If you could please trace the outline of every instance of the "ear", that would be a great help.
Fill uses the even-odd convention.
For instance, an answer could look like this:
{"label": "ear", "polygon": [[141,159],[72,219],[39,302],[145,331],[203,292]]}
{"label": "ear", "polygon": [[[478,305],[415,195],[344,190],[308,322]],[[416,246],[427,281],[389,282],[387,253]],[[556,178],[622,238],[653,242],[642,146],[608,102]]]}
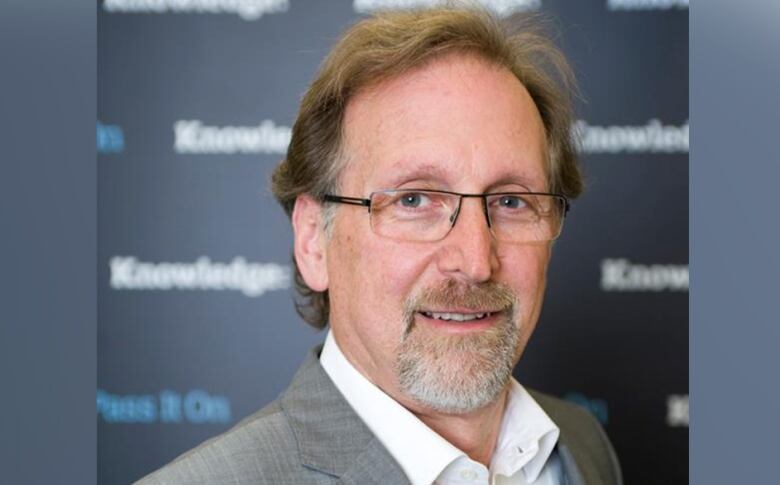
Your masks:
{"label": "ear", "polygon": [[294,255],[299,270],[305,282],[312,290],[320,292],[328,290],[328,280],[326,250],[326,236],[322,227],[321,210],[321,205],[309,195],[299,195],[296,200],[292,216],[292,222],[294,233]]}

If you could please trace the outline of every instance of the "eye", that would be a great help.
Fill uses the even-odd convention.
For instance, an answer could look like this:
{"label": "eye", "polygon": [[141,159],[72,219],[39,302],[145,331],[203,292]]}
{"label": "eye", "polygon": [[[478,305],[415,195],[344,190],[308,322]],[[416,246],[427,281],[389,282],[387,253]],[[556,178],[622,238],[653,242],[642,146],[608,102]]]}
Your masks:
{"label": "eye", "polygon": [[406,208],[418,208],[423,207],[430,203],[429,197],[426,194],[418,192],[408,192],[400,195],[399,201],[401,205]]}
{"label": "eye", "polygon": [[515,195],[502,195],[498,200],[498,205],[503,208],[512,209],[521,209],[527,206],[527,202],[520,197]]}

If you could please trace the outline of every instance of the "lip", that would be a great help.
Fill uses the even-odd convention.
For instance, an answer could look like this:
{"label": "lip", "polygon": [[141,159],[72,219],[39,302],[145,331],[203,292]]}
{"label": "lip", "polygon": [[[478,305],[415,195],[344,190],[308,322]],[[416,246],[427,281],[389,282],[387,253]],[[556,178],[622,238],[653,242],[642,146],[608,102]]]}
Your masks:
{"label": "lip", "polygon": [[[434,310],[422,309],[415,312],[415,317],[418,322],[424,325],[429,326],[438,330],[450,333],[466,333],[484,330],[493,326],[502,318],[506,316],[506,310],[484,310],[476,311],[473,309],[460,309]],[[444,320],[425,315],[426,313],[456,313],[468,315],[474,315],[484,313],[488,313],[484,318],[466,321]]]}
{"label": "lip", "polygon": [[438,313],[458,313],[465,314],[492,313],[499,313],[505,311],[505,309],[479,309],[469,308],[458,307],[454,308],[439,309],[429,308],[422,308],[416,311],[419,313],[427,312]]}

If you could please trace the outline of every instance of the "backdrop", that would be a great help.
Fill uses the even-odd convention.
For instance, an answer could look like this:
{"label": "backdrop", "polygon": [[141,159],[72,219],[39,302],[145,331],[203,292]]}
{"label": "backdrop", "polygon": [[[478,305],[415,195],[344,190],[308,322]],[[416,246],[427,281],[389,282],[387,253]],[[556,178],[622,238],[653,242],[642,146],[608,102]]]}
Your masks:
{"label": "backdrop", "polygon": [[[285,387],[307,350],[325,337],[307,326],[293,312],[290,263],[292,234],[287,219],[269,192],[269,175],[286,150],[299,99],[339,33],[358,18],[376,9],[432,4],[431,0],[106,0],[98,3],[98,244],[99,290],[97,411],[99,484],[119,484],[134,481],[273,400]],[[483,2],[503,16],[530,9],[550,13],[560,44],[576,69],[583,94],[574,128],[580,134],[588,191],[575,202],[554,252],[544,310],[537,331],[514,374],[524,384],[583,404],[603,423],[619,454],[627,484],[688,483],[688,0],[497,0]]]}

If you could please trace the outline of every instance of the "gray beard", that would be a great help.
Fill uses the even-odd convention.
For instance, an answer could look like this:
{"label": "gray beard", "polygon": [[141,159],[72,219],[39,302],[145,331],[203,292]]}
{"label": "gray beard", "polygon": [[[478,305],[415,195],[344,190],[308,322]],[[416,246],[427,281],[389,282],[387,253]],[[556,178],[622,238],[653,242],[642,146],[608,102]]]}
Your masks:
{"label": "gray beard", "polygon": [[[429,290],[419,297],[411,300],[406,304],[405,329],[402,339],[397,349],[395,368],[400,388],[405,394],[429,409],[449,414],[460,414],[470,412],[485,406],[497,398],[511,377],[517,356],[519,333],[516,323],[517,301],[510,289],[503,285],[491,283],[475,288],[464,288],[451,281],[442,286]],[[415,313],[431,303],[444,307],[505,308],[503,316],[495,326],[484,331],[461,335],[439,335],[415,325]]]}

